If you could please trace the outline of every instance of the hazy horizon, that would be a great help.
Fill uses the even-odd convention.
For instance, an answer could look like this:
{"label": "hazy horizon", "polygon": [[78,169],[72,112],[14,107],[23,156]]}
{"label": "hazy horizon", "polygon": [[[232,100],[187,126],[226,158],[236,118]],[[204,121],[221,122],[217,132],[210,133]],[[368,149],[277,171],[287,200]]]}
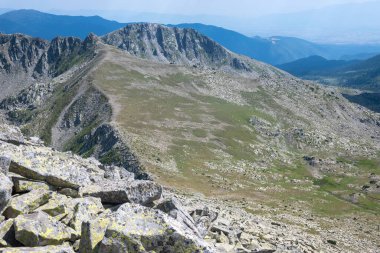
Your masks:
{"label": "hazy horizon", "polygon": [[77,15],[89,16],[96,15],[120,22],[152,22],[166,24],[191,23],[201,23],[219,26],[239,32],[249,36],[287,36],[296,37],[320,43],[380,43],[380,35],[376,33],[380,19],[378,12],[380,5],[380,0],[325,0],[321,1],[279,0],[266,1],[260,0],[255,1],[241,0],[238,5],[234,1],[224,0],[220,1],[212,0],[207,2],[196,0],[189,1],[179,0],[167,0],[156,2],[150,0],[134,1],[111,0],[106,3],[99,1],[76,1],[70,0],[63,2],[55,0],[32,0],[27,2],[19,0],[3,0],[0,9],[33,9],[54,14]]}

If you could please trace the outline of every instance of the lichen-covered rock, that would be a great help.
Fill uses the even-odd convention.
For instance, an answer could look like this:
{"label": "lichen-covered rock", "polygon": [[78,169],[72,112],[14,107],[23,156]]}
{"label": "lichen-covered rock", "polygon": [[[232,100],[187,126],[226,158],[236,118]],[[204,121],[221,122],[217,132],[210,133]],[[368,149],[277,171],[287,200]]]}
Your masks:
{"label": "lichen-covered rock", "polygon": [[156,209],[160,210],[166,213],[173,218],[182,223],[186,226],[190,228],[195,234],[201,236],[197,228],[193,219],[186,210],[185,211],[182,205],[177,199],[173,197],[173,198],[163,200],[159,203],[157,204]]}
{"label": "lichen-covered rock", "polygon": [[15,219],[14,224],[15,229],[16,239],[24,245],[34,247],[38,246],[55,245],[60,245],[66,241],[74,241],[78,238],[78,234],[71,228],[58,221],[51,217],[47,214],[39,210],[38,212],[30,214],[20,215]]}
{"label": "lichen-covered rock", "polygon": [[143,205],[147,205],[160,198],[162,193],[162,187],[156,183],[152,181],[138,180],[131,181],[123,180],[104,180],[99,183],[84,187],[80,189],[80,194],[84,196],[90,196],[97,197],[101,199],[103,203],[120,204],[128,202],[137,203]]}
{"label": "lichen-covered rock", "polygon": [[33,190],[40,189],[51,190],[55,190],[55,187],[52,186],[46,183],[47,182],[37,181],[31,180],[20,177],[12,177],[12,180],[14,185],[14,189],[15,193],[22,193],[29,192]]}
{"label": "lichen-covered rock", "polygon": [[219,214],[211,210],[207,207],[202,208],[204,209],[198,209],[191,212],[191,215],[195,222],[195,225],[200,233],[202,237],[206,236],[214,222],[217,218]]}
{"label": "lichen-covered rock", "polygon": [[57,192],[63,195],[70,196],[68,197],[76,198],[80,197],[78,190],[70,189],[72,188],[63,188],[61,189]]}
{"label": "lichen-covered rock", "polygon": [[145,252],[149,251],[160,252],[208,252],[207,245],[188,228],[161,211],[134,204],[126,203],[119,208],[116,212],[110,215],[111,221],[106,230],[105,236],[99,246],[98,252],[106,253],[137,252]]}
{"label": "lichen-covered rock", "polygon": [[5,208],[11,197],[13,185],[12,181],[5,175],[4,174],[0,172],[0,212]]}
{"label": "lichen-covered rock", "polygon": [[[17,241],[15,239],[15,234],[13,225],[14,221],[13,219],[9,219],[0,223],[0,239],[1,243],[0,243],[2,247],[8,247],[15,246],[17,245]],[[1,249],[0,251],[1,253]]]}
{"label": "lichen-covered rock", "polygon": [[70,201],[65,195],[57,194],[58,193],[53,193],[53,195],[46,204],[43,205],[36,209],[36,211],[42,211],[48,214],[53,217],[57,220],[60,220],[65,217],[69,214],[69,208],[67,203]]}
{"label": "lichen-covered rock", "polygon": [[58,152],[46,147],[28,146],[17,146],[6,143],[0,143],[0,153],[10,157],[12,161],[10,166],[9,171],[17,174],[29,179],[40,181],[44,181],[51,185],[56,187],[78,189],[79,187],[88,185],[101,180],[104,178],[104,171],[91,161],[69,153],[64,153]]}
{"label": "lichen-covered rock", "polygon": [[81,233],[82,223],[96,219],[97,215],[102,212],[104,211],[104,209],[99,198],[89,197],[87,197],[82,199],[76,204],[74,208],[73,217],[70,222],[69,225],[74,229],[80,234]]}
{"label": "lichen-covered rock", "polygon": [[126,180],[130,181],[134,180],[135,176],[135,174],[126,170],[126,169],[118,167],[119,166],[104,166],[103,169],[105,172],[104,177],[108,179],[115,180]]}
{"label": "lichen-covered rock", "polygon": [[33,211],[42,205],[48,202],[49,200],[52,196],[53,192],[44,190],[45,189],[37,189],[23,195],[17,196],[18,197],[13,197],[9,202],[7,207],[4,212],[4,216],[8,218],[14,218],[21,214],[25,214],[29,213]]}
{"label": "lichen-covered rock", "polygon": [[82,253],[88,253],[97,251],[99,244],[102,240],[104,237],[106,229],[110,221],[109,218],[105,217],[100,217],[96,219],[91,221],[87,221],[82,223],[81,238],[79,248],[79,252]]}
{"label": "lichen-covered rock", "polygon": [[6,124],[0,124],[0,140],[6,142],[18,145],[25,142],[24,138],[19,128],[14,126],[4,125]]}
{"label": "lichen-covered rock", "polygon": [[28,248],[30,247],[9,248],[5,248],[1,249],[0,253],[74,253],[74,250],[69,246],[46,246],[44,247],[34,247]]}
{"label": "lichen-covered rock", "polygon": [[1,171],[4,175],[8,175],[10,165],[11,161],[9,157],[5,156],[0,156],[0,173]]}

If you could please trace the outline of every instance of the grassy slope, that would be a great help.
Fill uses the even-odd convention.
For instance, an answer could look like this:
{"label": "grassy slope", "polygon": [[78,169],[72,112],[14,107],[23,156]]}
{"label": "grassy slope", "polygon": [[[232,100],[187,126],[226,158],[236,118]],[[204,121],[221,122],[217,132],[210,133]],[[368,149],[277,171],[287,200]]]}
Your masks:
{"label": "grassy slope", "polygon": [[[200,192],[206,195],[234,199],[252,199],[274,205],[280,200],[297,203],[308,201],[311,208],[316,212],[324,214],[339,214],[360,211],[380,211],[379,202],[362,199],[355,205],[343,199],[346,195],[361,190],[352,188],[349,184],[361,185],[368,177],[368,171],[380,172],[376,164],[370,168],[364,163],[377,164],[377,160],[364,160],[354,166],[355,170],[348,174],[337,173],[327,174],[324,180],[315,179],[311,174],[308,165],[302,160],[305,150],[314,150],[314,154],[324,155],[330,152],[311,147],[304,149],[298,148],[296,143],[279,139],[277,144],[272,142],[273,138],[266,136],[249,124],[249,120],[253,115],[284,129],[290,128],[294,119],[307,126],[311,125],[308,120],[294,114],[288,109],[278,104],[268,92],[258,87],[255,91],[246,91],[239,94],[247,102],[242,104],[230,102],[203,91],[216,83],[208,82],[208,74],[183,69],[179,67],[166,65],[143,65],[135,60],[107,60],[96,72],[95,83],[110,97],[117,109],[116,121],[129,140],[133,149],[142,160],[145,167],[154,174],[161,183],[181,189]],[[343,164],[348,165],[355,162],[352,158]],[[264,110],[269,107],[276,112]],[[323,99],[335,99],[328,96]],[[278,115],[288,115],[279,118]]]}

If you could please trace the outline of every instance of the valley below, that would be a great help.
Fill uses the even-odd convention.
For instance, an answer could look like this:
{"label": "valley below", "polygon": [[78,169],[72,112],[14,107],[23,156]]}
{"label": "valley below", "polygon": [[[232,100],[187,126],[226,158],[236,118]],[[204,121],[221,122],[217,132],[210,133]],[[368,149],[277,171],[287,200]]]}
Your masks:
{"label": "valley below", "polygon": [[[253,246],[245,252],[350,252],[378,252],[380,245],[380,115],[346,99],[338,89],[299,79],[274,67],[233,53],[194,31],[149,24],[133,24],[102,37],[92,36],[67,46],[69,39],[59,41],[54,63],[39,64],[37,59],[28,65],[47,66],[46,72],[40,71],[44,78],[26,77],[18,75],[20,86],[1,97],[2,122],[18,125],[26,136],[37,136],[57,150],[74,152],[85,158],[94,157],[104,164],[120,166],[136,174],[136,178],[153,180],[163,186],[165,194],[178,197],[186,207],[196,209],[203,205],[217,211],[233,225],[237,224],[247,232],[243,247]],[[220,238],[207,238],[214,242],[223,243],[225,252],[240,252],[236,243],[229,243]],[[9,77],[9,72],[3,70],[1,78]],[[9,66],[24,66],[13,62]],[[45,47],[55,48],[53,42]]]}

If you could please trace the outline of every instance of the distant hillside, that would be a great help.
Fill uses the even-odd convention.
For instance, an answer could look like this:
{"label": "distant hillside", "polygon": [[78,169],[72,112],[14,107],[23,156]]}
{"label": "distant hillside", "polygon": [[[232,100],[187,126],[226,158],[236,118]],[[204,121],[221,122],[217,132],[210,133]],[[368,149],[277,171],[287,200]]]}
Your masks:
{"label": "distant hillside", "polygon": [[[297,38],[276,36],[267,38],[257,37],[248,37],[237,32],[214,26],[194,23],[196,24],[189,24],[169,25],[181,28],[191,28],[212,39],[233,52],[240,54],[274,65],[282,64],[314,55],[319,55],[327,59],[339,59],[343,57],[355,59],[364,55],[371,56],[375,53],[380,53],[380,45],[321,45]],[[72,16],[48,14],[33,10],[15,10],[0,15],[0,32],[8,34],[17,33],[21,33],[50,40],[58,36],[71,36],[78,37],[83,39],[91,32],[97,35],[101,36],[126,26],[125,24],[107,20],[97,16],[86,17],[82,16]]]}
{"label": "distant hillside", "polygon": [[278,67],[296,76],[306,79],[319,81],[326,84],[375,91],[379,91],[380,85],[380,55],[379,55],[363,61],[330,61],[318,56],[315,56],[302,59],[286,64],[278,65]]}
{"label": "distant hillside", "polygon": [[[376,54],[380,53],[380,45],[328,45],[318,44],[297,38],[276,36],[267,38],[257,37],[248,37],[242,34],[219,27],[195,23],[193,24],[187,24],[169,25],[184,28],[192,28],[209,37],[230,50],[240,54],[243,54],[261,61],[275,65],[281,64],[315,55],[319,55],[327,59],[339,59],[343,57],[354,59],[363,58],[363,55],[368,55],[368,58]],[[355,58],[357,56],[360,58]]]}
{"label": "distant hillside", "polygon": [[102,35],[118,29],[126,25],[114,21],[110,21],[97,16],[86,17],[82,16],[72,16],[48,14],[33,10],[18,10],[12,11],[0,15],[0,32],[8,34],[17,33],[21,33],[50,40],[58,36],[72,36],[84,39],[88,34],[92,32],[98,35]]}
{"label": "distant hillside", "polygon": [[353,61],[335,60],[328,60],[320,56],[312,56],[300,59],[293,62],[283,64],[276,66],[281,69],[290,73],[296,76],[305,77],[305,76],[316,75],[330,74],[334,70],[349,66],[359,62],[355,60]]}

